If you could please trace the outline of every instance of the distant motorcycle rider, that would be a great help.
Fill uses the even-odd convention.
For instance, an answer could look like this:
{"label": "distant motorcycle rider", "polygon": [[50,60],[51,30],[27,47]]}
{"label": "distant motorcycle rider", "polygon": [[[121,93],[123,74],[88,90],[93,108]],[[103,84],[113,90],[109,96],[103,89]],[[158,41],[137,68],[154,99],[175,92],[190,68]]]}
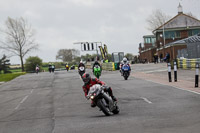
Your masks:
{"label": "distant motorcycle rider", "polygon": [[122,68],[125,64],[129,66],[130,68],[130,72],[131,70],[130,64],[126,57],[124,57],[122,61],[120,63],[120,71],[122,76],[123,74],[123,69]]}
{"label": "distant motorcycle rider", "polygon": [[102,71],[102,68],[99,62],[96,60],[93,65],[92,70],[93,74],[94,72],[94,68],[96,65],[100,66],[100,70]]}
{"label": "distant motorcycle rider", "polygon": [[[88,94],[88,93],[90,89],[90,87],[91,87],[96,84],[101,84],[99,85],[104,86],[104,91],[107,92],[108,92],[108,93],[111,97],[113,100],[113,101],[117,101],[118,100],[114,97],[111,87],[106,86],[105,83],[96,78],[91,78],[91,77],[88,73],[84,73],[82,76],[82,81],[83,79],[84,85],[82,86],[83,92],[84,90],[85,96],[88,100],[89,99]],[[91,102],[91,107],[95,107],[96,106],[94,102],[92,100]]]}
{"label": "distant motorcycle rider", "polygon": [[37,74],[39,71],[39,65],[38,66],[37,64],[35,69]]}
{"label": "distant motorcycle rider", "polygon": [[[81,77],[84,72],[85,74],[85,66],[83,62],[81,61],[83,60],[81,60],[78,66],[78,71]],[[84,67],[84,71],[82,72],[80,71],[80,67]],[[81,75],[81,73],[82,73],[82,74]]]}
{"label": "distant motorcycle rider", "polygon": [[78,68],[82,66],[83,67],[85,67],[84,63],[81,61],[83,60],[81,60],[78,66]]}

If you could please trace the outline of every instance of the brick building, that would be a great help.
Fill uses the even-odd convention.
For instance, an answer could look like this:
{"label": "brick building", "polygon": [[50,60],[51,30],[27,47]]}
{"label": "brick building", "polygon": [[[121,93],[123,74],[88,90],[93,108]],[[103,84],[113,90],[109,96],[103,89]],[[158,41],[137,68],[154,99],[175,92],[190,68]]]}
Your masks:
{"label": "brick building", "polygon": [[153,35],[145,35],[147,36],[143,36],[143,40],[144,42],[142,45],[142,43],[139,45],[140,57],[139,56],[140,60],[146,60],[148,62],[152,62],[153,60],[153,56],[155,52],[156,54],[156,37]]}
{"label": "brick building", "polygon": [[[182,7],[179,3],[178,10],[178,14],[168,21],[153,31],[154,35],[156,39],[155,44],[155,46],[152,45],[150,48],[141,47],[139,46],[140,59],[142,60],[146,59],[148,62],[152,62],[153,57],[152,56],[156,53],[161,58],[165,57],[165,56],[167,52],[170,54],[171,60],[177,58],[178,50],[183,49],[184,49],[188,46],[183,42],[179,42],[177,41],[180,40],[181,40],[190,36],[196,35],[196,34],[200,33],[200,20],[197,19],[191,16],[184,14],[182,10]],[[168,45],[174,42],[177,42],[179,43],[177,43],[172,44],[174,45]]]}

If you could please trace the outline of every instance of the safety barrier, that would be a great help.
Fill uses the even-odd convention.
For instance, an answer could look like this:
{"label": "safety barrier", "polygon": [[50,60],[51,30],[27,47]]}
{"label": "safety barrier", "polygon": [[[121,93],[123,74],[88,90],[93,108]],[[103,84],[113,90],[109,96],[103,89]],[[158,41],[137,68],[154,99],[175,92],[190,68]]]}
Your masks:
{"label": "safety barrier", "polygon": [[187,69],[192,69],[190,68],[194,69],[196,65],[196,63],[200,63],[200,58],[196,58],[198,59],[177,59],[178,67],[178,68]]}
{"label": "safety barrier", "polygon": [[[110,62],[106,63],[101,63],[102,68],[103,70],[114,71],[115,70],[115,66],[114,62]],[[92,69],[93,63],[87,63],[86,66],[86,68]]]}
{"label": "safety barrier", "polygon": [[115,70],[115,66],[114,62],[110,62],[106,63],[102,63],[102,68],[103,70],[114,71]]}

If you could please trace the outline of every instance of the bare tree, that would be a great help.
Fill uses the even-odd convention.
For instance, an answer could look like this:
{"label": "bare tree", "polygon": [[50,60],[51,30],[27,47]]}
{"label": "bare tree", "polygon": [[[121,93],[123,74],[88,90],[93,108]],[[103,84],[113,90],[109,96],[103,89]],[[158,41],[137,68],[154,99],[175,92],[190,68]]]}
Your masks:
{"label": "bare tree", "polygon": [[170,19],[171,17],[162,12],[161,10],[157,9],[158,10],[154,10],[150,16],[146,19],[146,21],[148,24],[148,25],[147,29],[151,31],[155,30],[157,28],[162,25]]}
{"label": "bare tree", "polygon": [[56,59],[59,59],[63,61],[64,62],[71,62],[74,58],[75,60],[75,56],[76,58],[80,53],[80,51],[75,49],[60,49],[57,54],[56,57]]}
{"label": "bare tree", "polygon": [[32,28],[31,27],[22,17],[20,18],[15,19],[8,17],[8,18],[6,21],[5,26],[6,26],[5,30],[1,30],[1,32],[5,34],[6,38],[5,37],[5,41],[0,41],[1,42],[0,47],[1,48],[12,53],[15,56],[19,56],[21,61],[22,71],[24,71],[24,65],[23,60],[26,54],[33,50],[37,49],[38,45],[37,43],[36,45],[34,38],[33,40],[34,33]]}

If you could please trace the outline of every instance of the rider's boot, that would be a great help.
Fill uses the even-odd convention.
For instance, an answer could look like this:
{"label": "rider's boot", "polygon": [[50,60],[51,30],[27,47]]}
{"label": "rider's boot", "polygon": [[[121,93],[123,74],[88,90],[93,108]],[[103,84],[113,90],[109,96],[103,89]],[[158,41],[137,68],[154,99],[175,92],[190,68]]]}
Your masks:
{"label": "rider's boot", "polygon": [[115,96],[111,96],[111,97],[113,101],[117,101],[116,97]]}

